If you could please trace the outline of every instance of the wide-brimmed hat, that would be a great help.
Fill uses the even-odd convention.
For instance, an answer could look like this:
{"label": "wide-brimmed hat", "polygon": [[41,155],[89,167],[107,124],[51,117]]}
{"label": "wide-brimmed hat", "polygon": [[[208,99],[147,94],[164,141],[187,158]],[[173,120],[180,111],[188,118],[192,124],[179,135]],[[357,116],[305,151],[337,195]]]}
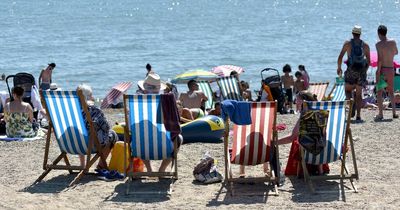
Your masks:
{"label": "wide-brimmed hat", "polygon": [[[153,92],[157,90],[163,90],[167,87],[166,86],[165,82],[162,82],[159,75],[155,73],[149,73],[145,79],[140,81],[138,81],[137,85],[143,90],[145,90]],[[148,85],[145,85],[146,84]]]}
{"label": "wide-brimmed hat", "polygon": [[50,86],[50,90],[57,90],[58,88],[57,83],[51,83]]}
{"label": "wide-brimmed hat", "polygon": [[360,36],[362,29],[362,27],[358,25],[355,25],[352,30],[352,33],[355,34],[359,34]]}

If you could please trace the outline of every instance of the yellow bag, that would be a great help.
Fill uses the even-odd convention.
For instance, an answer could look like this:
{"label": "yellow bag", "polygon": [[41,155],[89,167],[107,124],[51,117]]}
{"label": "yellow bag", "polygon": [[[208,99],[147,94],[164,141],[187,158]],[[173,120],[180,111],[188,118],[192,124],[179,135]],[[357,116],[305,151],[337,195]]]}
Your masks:
{"label": "yellow bag", "polygon": [[[111,155],[111,159],[109,165],[109,169],[112,170],[116,170],[120,173],[126,173],[126,171],[124,167],[124,152],[123,154],[124,146],[124,142],[120,141],[116,142],[112,150]],[[143,172],[144,168],[144,164],[142,160],[139,158],[133,158],[133,168],[129,169],[130,171],[139,172]],[[126,148],[126,160],[127,168],[129,168],[129,156],[128,145]]]}

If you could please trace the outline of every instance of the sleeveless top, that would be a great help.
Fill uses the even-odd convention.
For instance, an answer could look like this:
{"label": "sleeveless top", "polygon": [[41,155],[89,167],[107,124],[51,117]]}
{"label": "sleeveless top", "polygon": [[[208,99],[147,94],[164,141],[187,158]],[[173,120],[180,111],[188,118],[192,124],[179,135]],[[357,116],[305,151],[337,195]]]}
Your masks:
{"label": "sleeveless top", "polygon": [[8,103],[6,107],[7,108],[7,112],[5,113],[6,129],[6,133],[8,137],[14,138],[19,138],[19,137],[23,138],[27,138],[36,136],[36,132],[34,131],[32,127],[32,123],[30,122],[28,113],[25,113],[26,109],[26,106],[24,112],[10,112],[10,108]]}

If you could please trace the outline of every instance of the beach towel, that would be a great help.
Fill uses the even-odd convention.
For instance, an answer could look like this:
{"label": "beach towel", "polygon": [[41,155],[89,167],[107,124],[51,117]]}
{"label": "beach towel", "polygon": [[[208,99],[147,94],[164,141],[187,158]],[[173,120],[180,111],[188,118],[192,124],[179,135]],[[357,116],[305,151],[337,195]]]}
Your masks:
{"label": "beach towel", "polygon": [[222,111],[222,118],[225,119],[226,115],[228,115],[231,121],[238,125],[248,125],[252,123],[251,118],[251,103],[244,101],[228,100],[224,100],[221,105]]}
{"label": "beach towel", "polygon": [[46,134],[47,130],[43,129],[39,129],[37,132],[37,135],[34,137],[29,138],[17,137],[7,137],[7,135],[0,135],[0,141],[5,141],[9,142],[16,141],[32,141],[42,139],[44,139],[44,137]]}

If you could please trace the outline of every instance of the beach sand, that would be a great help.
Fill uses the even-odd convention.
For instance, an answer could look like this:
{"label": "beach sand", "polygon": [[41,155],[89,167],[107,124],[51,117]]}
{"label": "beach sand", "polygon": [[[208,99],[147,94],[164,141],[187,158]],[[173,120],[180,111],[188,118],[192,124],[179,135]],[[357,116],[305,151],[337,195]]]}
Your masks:
{"label": "beach sand", "polygon": [[[336,209],[349,208],[353,209],[366,208],[378,208],[397,209],[400,205],[400,181],[399,177],[400,159],[399,139],[400,133],[399,119],[382,122],[373,122],[375,111],[363,110],[364,123],[351,125],[355,142],[355,147],[360,177],[356,184],[360,193],[345,192],[345,203],[340,192],[339,181],[315,182],[315,187],[325,193],[312,194],[304,180],[293,177],[286,177],[284,185],[279,188],[279,196],[242,196],[230,197],[220,183],[208,185],[200,185],[195,182],[192,171],[205,151],[209,151],[212,156],[218,160],[218,170],[224,175],[223,144],[209,144],[199,143],[183,145],[178,155],[179,179],[174,183],[172,196],[125,196],[126,180],[108,182],[98,179],[94,176],[84,176],[77,186],[68,188],[68,183],[73,179],[75,175],[68,175],[67,171],[53,171],[38,185],[30,186],[43,171],[42,166],[45,141],[41,140],[29,142],[0,142],[0,166],[2,174],[0,178],[0,209],[130,209],[134,208],[143,209],[193,209],[216,208],[236,209],[243,208],[250,209],[271,208],[275,209],[310,208]],[[288,127],[285,132],[280,132],[278,136],[283,136],[290,131],[298,115],[278,115],[278,123],[286,123]],[[109,122],[123,121],[122,110],[105,110]],[[290,148],[290,144],[280,146],[280,160],[282,164],[282,170],[285,168]],[[262,193],[268,191],[255,185],[242,184],[237,186],[238,190],[249,190]],[[156,185],[163,189],[168,185],[164,180],[159,184],[149,181],[145,183],[135,182],[134,186],[140,187],[152,185]],[[58,149],[55,144],[51,144],[51,157],[55,156]],[[331,173],[338,172],[338,164],[332,164]],[[389,118],[392,112],[386,111],[384,116]],[[71,157],[72,162],[77,163],[78,157]],[[352,186],[346,180],[345,185],[348,189]],[[256,171],[261,171],[261,167],[257,167]],[[348,164],[352,165],[349,158]]]}

